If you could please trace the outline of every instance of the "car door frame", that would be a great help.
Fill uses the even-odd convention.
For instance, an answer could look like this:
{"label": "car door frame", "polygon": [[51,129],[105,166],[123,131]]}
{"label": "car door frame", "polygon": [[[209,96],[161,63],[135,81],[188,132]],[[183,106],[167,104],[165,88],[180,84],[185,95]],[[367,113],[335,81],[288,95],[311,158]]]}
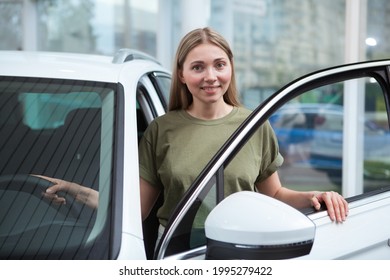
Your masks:
{"label": "car door frame", "polygon": [[[170,219],[156,251],[155,259],[188,259],[196,257],[202,257],[206,250],[206,246],[202,246],[188,251],[178,252],[172,255],[166,256],[167,249],[175,231],[183,219],[197,199],[206,189],[209,185],[209,181],[213,178],[218,178],[223,175],[223,170],[233,158],[240,148],[251,136],[259,125],[263,123],[280,107],[286,102],[302,93],[314,88],[351,79],[370,77],[376,78],[384,93],[387,111],[387,116],[389,120],[390,81],[389,74],[390,60],[384,60],[380,61],[364,62],[343,65],[318,71],[299,78],[282,88],[257,107],[252,113],[232,135],[206,166],[191,186],[175,209]],[[322,211],[308,216],[310,218],[317,218],[320,216],[326,216],[326,212]],[[386,196],[390,191],[387,190],[379,194],[374,195]],[[365,197],[372,201],[376,200],[369,193]],[[224,198],[219,198],[218,203]]]}

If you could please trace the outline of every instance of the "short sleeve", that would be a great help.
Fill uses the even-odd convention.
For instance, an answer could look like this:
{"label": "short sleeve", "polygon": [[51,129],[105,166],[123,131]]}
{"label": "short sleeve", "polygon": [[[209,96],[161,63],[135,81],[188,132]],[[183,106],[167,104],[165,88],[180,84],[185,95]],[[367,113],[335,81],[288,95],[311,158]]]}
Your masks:
{"label": "short sleeve", "polygon": [[256,183],[263,181],[270,176],[279,169],[281,165],[282,165],[284,160],[281,154],[279,152],[276,157],[266,169],[261,173],[259,175],[256,180]]}
{"label": "short sleeve", "polygon": [[257,183],[263,181],[279,169],[282,164],[284,160],[282,156],[279,151],[278,142],[275,134],[269,122],[265,122],[260,131],[262,142],[261,140],[262,146],[262,155],[263,155],[261,167],[259,171],[259,174],[255,182]]}

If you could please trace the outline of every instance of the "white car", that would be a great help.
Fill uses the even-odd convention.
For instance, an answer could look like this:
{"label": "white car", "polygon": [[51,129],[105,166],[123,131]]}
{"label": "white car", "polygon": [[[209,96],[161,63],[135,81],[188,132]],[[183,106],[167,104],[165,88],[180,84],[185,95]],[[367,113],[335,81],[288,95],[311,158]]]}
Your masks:
{"label": "white car", "polygon": [[[390,84],[388,80],[390,61],[372,62],[342,66],[317,72],[292,82],[261,104],[233,135],[200,174],[176,208],[155,252],[156,222],[152,215],[144,224],[141,220],[138,163],[138,141],[146,127],[155,117],[165,113],[170,82],[170,73],[150,57],[130,50],[121,50],[114,58],[86,55],[52,53],[0,52],[0,259],[268,259],[390,259],[390,225],[388,215],[390,211],[390,190],[387,185],[379,186],[373,191],[349,198],[350,208],[348,220],[342,224],[331,222],[324,208],[317,213],[311,209],[295,209],[278,201],[254,192],[237,193],[226,198],[222,197],[224,169],[260,124],[266,121],[278,108],[291,99],[325,85],[366,77],[375,78],[382,90],[387,109],[389,105]],[[67,197],[67,204],[59,206],[43,198],[41,193],[52,184],[31,174],[45,175],[79,183],[99,191],[99,208],[93,211]],[[201,228],[192,228],[195,217],[199,223],[198,209],[210,211]]]}

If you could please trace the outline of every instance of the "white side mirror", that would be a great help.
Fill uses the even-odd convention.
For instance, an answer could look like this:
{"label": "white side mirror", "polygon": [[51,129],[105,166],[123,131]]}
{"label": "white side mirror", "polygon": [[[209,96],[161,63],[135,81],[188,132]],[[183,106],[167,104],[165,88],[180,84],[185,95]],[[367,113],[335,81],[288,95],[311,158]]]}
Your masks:
{"label": "white side mirror", "polygon": [[253,192],[244,191],[235,193],[229,196],[225,199],[212,210],[205,222],[205,231],[207,239],[207,246],[206,259],[285,259],[297,257],[309,254],[314,241],[315,231],[315,225],[311,220],[299,211],[282,202],[267,196]]}

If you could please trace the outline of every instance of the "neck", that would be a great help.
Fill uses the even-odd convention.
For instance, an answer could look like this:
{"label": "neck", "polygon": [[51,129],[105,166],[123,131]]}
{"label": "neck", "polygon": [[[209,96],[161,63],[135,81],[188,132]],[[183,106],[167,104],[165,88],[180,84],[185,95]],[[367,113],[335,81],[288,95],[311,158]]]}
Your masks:
{"label": "neck", "polygon": [[196,118],[206,120],[212,120],[222,118],[229,114],[232,110],[233,106],[223,102],[223,104],[210,104],[207,106],[197,106],[195,103],[191,104],[187,111],[190,115]]}

